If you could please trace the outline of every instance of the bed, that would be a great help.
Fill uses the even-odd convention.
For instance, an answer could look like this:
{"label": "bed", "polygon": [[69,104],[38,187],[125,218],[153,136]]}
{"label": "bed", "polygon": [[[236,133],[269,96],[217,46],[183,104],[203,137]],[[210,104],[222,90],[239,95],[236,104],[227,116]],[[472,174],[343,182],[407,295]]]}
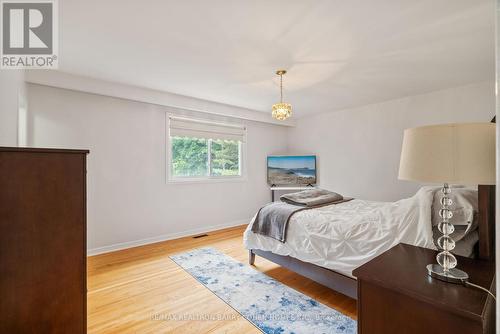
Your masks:
{"label": "bed", "polygon": [[[288,227],[287,240],[283,243],[265,236],[254,234],[248,227],[244,234],[244,243],[249,252],[249,261],[253,266],[256,254],[298,273],[328,287],[353,298],[357,298],[357,285],[351,271],[399,243],[405,243],[435,249],[432,230],[432,226],[429,222],[433,197],[429,195],[430,187],[424,187],[411,198],[393,203],[354,200],[347,202],[299,212],[293,216]],[[477,217],[476,215],[478,241],[476,245],[476,253],[478,258],[489,261],[493,261],[494,245],[495,186],[479,185],[478,190]]]}

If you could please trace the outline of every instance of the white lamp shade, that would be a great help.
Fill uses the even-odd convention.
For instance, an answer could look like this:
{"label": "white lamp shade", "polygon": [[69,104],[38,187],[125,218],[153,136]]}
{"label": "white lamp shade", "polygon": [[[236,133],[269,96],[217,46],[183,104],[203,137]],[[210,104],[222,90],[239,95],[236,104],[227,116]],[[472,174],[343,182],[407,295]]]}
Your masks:
{"label": "white lamp shade", "polygon": [[399,179],[433,183],[468,184],[495,184],[495,141],[496,123],[463,123],[461,124],[448,124],[418,127],[404,130],[404,134],[399,172]]}

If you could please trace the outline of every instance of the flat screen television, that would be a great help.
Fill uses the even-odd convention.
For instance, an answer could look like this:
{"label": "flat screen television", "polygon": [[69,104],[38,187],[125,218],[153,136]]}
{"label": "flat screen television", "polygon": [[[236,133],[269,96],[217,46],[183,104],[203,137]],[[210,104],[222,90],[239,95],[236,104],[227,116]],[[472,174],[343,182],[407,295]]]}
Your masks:
{"label": "flat screen television", "polygon": [[306,155],[302,156],[267,156],[267,169],[268,185],[312,185],[316,183],[316,155]]}

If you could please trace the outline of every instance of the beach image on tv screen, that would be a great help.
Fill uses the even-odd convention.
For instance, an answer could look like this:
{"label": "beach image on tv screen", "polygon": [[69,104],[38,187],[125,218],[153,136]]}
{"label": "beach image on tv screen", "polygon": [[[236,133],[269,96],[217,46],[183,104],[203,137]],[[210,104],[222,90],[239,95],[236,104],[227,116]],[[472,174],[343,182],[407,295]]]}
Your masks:
{"label": "beach image on tv screen", "polygon": [[304,184],[316,184],[316,156],[268,156],[268,183],[272,185],[297,184],[297,185]]}

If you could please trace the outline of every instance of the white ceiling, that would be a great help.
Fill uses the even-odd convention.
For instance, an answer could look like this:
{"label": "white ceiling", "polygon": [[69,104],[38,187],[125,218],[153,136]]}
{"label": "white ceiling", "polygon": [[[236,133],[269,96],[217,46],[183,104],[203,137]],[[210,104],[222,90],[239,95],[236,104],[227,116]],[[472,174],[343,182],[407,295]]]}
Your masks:
{"label": "white ceiling", "polygon": [[368,104],[494,78],[494,0],[377,0],[281,1],[259,0],[246,1],[224,0],[174,1],[60,0],[60,71],[186,95],[267,112],[279,98],[278,80],[274,73],[277,68],[286,68],[289,72],[284,79],[286,101],[293,104],[295,116],[301,117],[315,113]]}

